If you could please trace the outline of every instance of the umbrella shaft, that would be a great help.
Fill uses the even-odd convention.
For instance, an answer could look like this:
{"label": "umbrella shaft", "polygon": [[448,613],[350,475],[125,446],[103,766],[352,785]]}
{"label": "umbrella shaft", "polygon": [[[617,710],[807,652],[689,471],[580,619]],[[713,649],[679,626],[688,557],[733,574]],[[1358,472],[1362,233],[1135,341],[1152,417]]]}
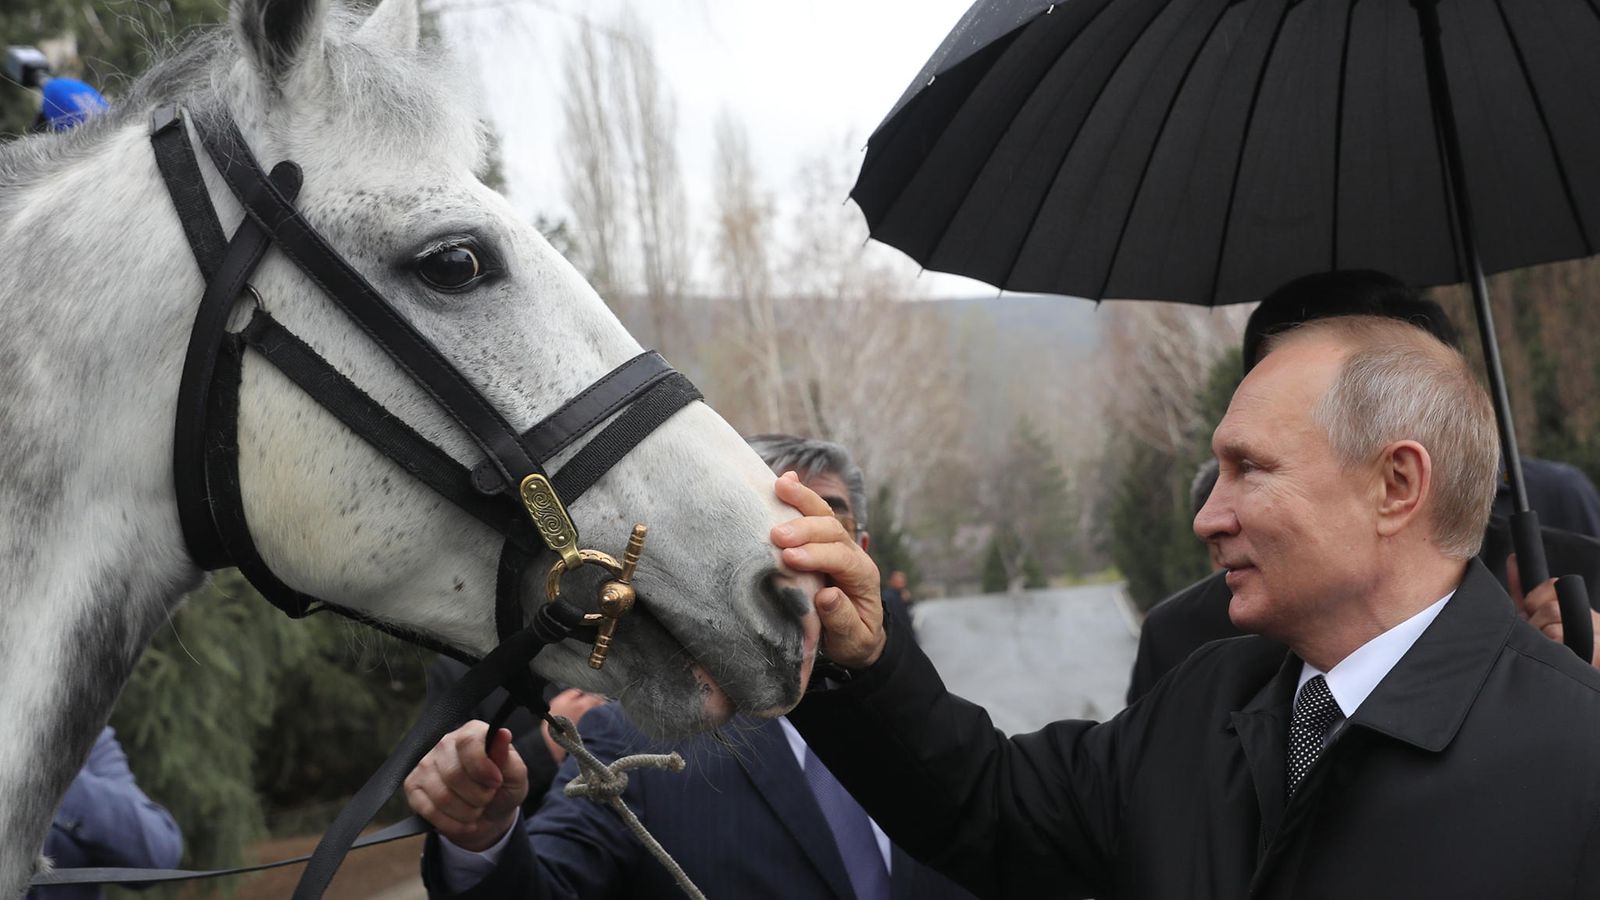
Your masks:
{"label": "umbrella shaft", "polygon": [[1413,0],[1421,28],[1430,97],[1444,175],[1444,193],[1451,216],[1451,226],[1462,274],[1470,287],[1484,354],[1485,367],[1494,404],[1507,478],[1510,484],[1515,513],[1529,510],[1528,499],[1486,282],[1476,242],[1460,145],[1442,52],[1436,0]]}

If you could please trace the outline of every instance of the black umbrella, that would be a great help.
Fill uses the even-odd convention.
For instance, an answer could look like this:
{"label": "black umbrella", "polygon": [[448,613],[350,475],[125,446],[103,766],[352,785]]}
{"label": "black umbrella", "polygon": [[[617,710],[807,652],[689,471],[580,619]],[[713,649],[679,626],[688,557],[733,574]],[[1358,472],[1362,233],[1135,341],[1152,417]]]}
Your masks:
{"label": "black umbrella", "polygon": [[[1512,518],[1524,585],[1547,578],[1536,517],[1529,513],[1483,274],[1594,254],[1600,233],[1600,5],[1590,0],[1256,0],[979,0],[960,21],[869,141],[861,176],[852,192],[876,238],[901,249],[930,269],[968,275],[1011,290],[1101,298],[1160,299],[1209,305],[1254,300],[1295,275],[1333,269],[1380,269],[1418,286],[1468,282],[1472,288],[1517,514]],[[1563,620],[1568,645],[1588,660],[1593,635],[1582,585],[1561,580]]]}

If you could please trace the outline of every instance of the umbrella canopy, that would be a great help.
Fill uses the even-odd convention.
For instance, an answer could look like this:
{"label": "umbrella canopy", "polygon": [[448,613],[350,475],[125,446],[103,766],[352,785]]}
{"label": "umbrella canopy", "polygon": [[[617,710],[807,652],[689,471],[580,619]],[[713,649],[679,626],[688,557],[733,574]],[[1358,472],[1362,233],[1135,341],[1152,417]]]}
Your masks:
{"label": "umbrella canopy", "polygon": [[[1100,298],[1142,298],[1213,304],[1254,300],[1293,276],[1337,268],[1379,268],[1418,286],[1468,281],[1473,273],[1458,259],[1417,11],[1403,0],[978,0],[872,136],[853,195],[876,236],[932,269],[972,276],[1007,289]],[[1600,10],[1588,0],[1443,0],[1437,4],[1442,49],[1479,250],[1486,273],[1597,253],[1600,229]]]}

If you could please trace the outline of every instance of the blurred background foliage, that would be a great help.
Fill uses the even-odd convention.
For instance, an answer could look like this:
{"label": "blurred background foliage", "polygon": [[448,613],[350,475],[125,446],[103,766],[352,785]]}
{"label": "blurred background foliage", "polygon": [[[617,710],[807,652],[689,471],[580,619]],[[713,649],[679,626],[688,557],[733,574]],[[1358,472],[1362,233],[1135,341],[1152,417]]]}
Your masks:
{"label": "blurred background foliage", "polygon": [[[51,58],[55,74],[83,79],[109,97],[121,92],[140,73],[193,27],[225,21],[227,14],[227,0],[5,0],[0,5],[0,43],[38,46]],[[22,134],[33,124],[39,107],[36,94],[0,78],[0,136]]]}
{"label": "blurred background foliage", "polygon": [[[432,655],[328,613],[292,621],[261,598],[235,570],[225,570],[188,598],[142,656],[111,720],[141,787],[170,810],[185,835],[185,867],[226,868],[250,862],[248,846],[268,837],[316,833],[332,821],[338,807],[374,771],[415,718],[425,691],[425,666]],[[403,802],[392,802],[384,812],[390,821],[404,814]],[[217,884],[230,890],[230,879]]]}

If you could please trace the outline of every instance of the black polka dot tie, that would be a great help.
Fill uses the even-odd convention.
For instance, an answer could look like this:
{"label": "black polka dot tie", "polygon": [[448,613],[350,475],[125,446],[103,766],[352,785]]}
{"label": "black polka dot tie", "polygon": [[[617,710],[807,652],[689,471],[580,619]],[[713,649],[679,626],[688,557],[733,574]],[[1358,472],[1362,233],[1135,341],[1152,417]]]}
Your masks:
{"label": "black polka dot tie", "polygon": [[1328,687],[1324,676],[1318,675],[1304,683],[1299,692],[1290,725],[1288,767],[1288,797],[1293,797],[1303,779],[1321,755],[1325,736],[1342,714]]}

